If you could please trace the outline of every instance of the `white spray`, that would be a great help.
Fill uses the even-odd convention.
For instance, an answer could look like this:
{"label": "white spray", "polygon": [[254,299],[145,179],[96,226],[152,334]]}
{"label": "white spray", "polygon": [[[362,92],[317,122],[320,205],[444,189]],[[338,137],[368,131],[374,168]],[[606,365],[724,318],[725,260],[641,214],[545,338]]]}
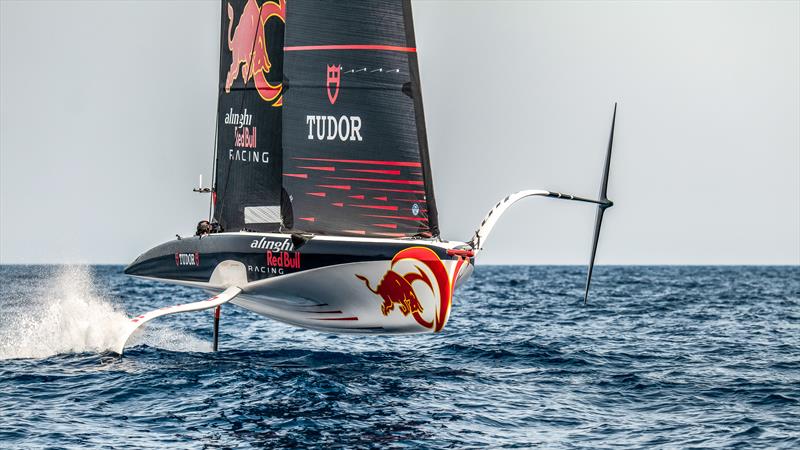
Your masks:
{"label": "white spray", "polygon": [[[14,306],[0,313],[0,359],[19,358],[41,358],[63,353],[102,352],[110,349],[119,338],[119,334],[129,319],[123,311],[96,291],[90,269],[86,266],[64,266],[52,282],[38,289],[33,287],[15,299],[3,299],[3,303]],[[149,327],[145,332],[133,337],[130,345],[145,344],[170,350],[206,351],[210,348],[208,343],[181,332],[165,328]]]}

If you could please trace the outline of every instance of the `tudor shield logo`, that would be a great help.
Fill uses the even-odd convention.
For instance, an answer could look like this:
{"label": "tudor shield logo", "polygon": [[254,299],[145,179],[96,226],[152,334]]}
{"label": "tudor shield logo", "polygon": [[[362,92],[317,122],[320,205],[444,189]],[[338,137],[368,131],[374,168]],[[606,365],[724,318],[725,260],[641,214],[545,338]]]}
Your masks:
{"label": "tudor shield logo", "polygon": [[327,65],[327,92],[329,100],[332,105],[336,102],[338,95],[339,91],[341,70],[342,66],[340,65]]}

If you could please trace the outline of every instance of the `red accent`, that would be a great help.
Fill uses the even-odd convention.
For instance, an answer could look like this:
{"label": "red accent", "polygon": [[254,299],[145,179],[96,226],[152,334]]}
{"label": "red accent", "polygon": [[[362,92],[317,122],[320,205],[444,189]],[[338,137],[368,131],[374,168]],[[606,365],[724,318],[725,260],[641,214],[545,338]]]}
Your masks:
{"label": "red accent", "polygon": [[366,231],[362,230],[343,230],[341,231],[355,234],[365,235],[366,233]]}
{"label": "red accent", "polygon": [[365,181],[382,183],[406,184],[411,185],[422,185],[423,181],[411,180],[382,179],[362,178],[337,177],[328,177],[326,178],[331,179],[349,181]]}
{"label": "red accent", "polygon": [[291,177],[306,179],[308,178],[308,175],[306,174],[295,174],[285,173],[284,176]]}
{"label": "red accent", "polygon": [[212,201],[215,206],[217,202],[217,195],[216,191],[213,191],[212,194]]}
{"label": "red accent", "polygon": [[417,162],[388,161],[372,160],[358,160],[338,159],[316,158],[308,158],[298,157],[293,159],[323,162],[355,163],[353,164],[368,164],[392,166],[411,167],[421,167],[421,163]]}
{"label": "red accent", "polygon": [[315,218],[313,217],[301,217],[300,220],[308,221],[311,222],[315,222]]}
{"label": "red accent", "polygon": [[402,216],[378,215],[365,215],[368,217],[382,218],[407,220],[420,221],[427,222],[428,220],[429,219],[416,217]]}
{"label": "red accent", "polygon": [[364,188],[364,190],[376,191],[389,192],[414,193],[412,194],[425,194],[425,192],[424,191],[416,190],[394,189],[384,188]]}
{"label": "red accent", "polygon": [[416,47],[405,47],[389,45],[350,44],[352,45],[320,45],[298,46],[285,46],[283,51],[303,51],[326,50],[380,50],[387,51],[410,52],[416,52]]}
{"label": "red accent", "polygon": [[324,192],[309,192],[308,195],[319,197],[326,197],[326,193]]}
{"label": "red accent", "polygon": [[370,173],[390,175],[400,175],[400,170],[393,170],[373,169],[344,169],[345,171],[365,173]]}
{"label": "red accent", "polygon": [[215,309],[215,311],[214,315],[215,319],[219,319],[220,317],[221,310],[221,306],[217,306]]}
{"label": "red accent", "polygon": [[344,318],[313,318],[314,320],[335,321],[356,321],[359,319],[356,317],[346,317]]}
{"label": "red accent", "polygon": [[335,167],[329,166],[298,166],[298,168],[303,169],[313,170],[326,171],[333,172],[335,171]]}
{"label": "red accent", "polygon": [[317,185],[317,187],[329,188],[331,189],[350,190],[352,186],[346,185]]}
{"label": "red accent", "polygon": [[388,198],[385,196],[381,196],[383,197],[373,197],[374,200],[384,201],[388,201]]}
{"label": "red accent", "polygon": [[373,226],[380,227],[384,228],[397,229],[397,224],[373,224]]}
{"label": "red accent", "polygon": [[396,211],[399,209],[397,206],[385,205],[369,205],[351,204],[347,205],[349,206],[362,208],[373,209],[388,210],[392,211]]}
{"label": "red accent", "polygon": [[[341,68],[343,67],[340,65],[327,65],[327,91],[329,100],[332,105],[336,102],[338,95],[339,91]],[[333,85],[334,90],[331,89]]]}
{"label": "red accent", "polygon": [[349,196],[349,198],[357,199],[360,200],[364,200],[365,198],[365,196],[363,195],[352,195],[354,196]]}
{"label": "red accent", "polygon": [[333,206],[342,207],[344,206],[344,203],[340,202],[335,202],[337,203],[332,203]]}
{"label": "red accent", "polygon": [[458,249],[450,249],[446,251],[449,256],[470,257],[474,257],[474,250]]}

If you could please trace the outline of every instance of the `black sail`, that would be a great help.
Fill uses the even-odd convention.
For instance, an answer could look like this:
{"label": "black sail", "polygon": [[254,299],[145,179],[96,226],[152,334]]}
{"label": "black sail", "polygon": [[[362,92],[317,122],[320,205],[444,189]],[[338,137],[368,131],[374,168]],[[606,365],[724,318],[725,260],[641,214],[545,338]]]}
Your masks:
{"label": "black sail", "polygon": [[251,230],[256,231],[277,231],[281,224],[282,135],[281,131],[283,95],[283,43],[286,13],[286,2],[257,0],[222,0],[220,69],[215,179],[214,184],[214,218],[227,231]]}
{"label": "black sail", "polygon": [[283,99],[283,184],[289,196],[284,199],[287,222],[293,222],[293,229],[323,234],[384,237],[439,236],[429,162],[411,7],[408,0],[358,1],[291,1],[287,2],[284,56],[285,93]]}

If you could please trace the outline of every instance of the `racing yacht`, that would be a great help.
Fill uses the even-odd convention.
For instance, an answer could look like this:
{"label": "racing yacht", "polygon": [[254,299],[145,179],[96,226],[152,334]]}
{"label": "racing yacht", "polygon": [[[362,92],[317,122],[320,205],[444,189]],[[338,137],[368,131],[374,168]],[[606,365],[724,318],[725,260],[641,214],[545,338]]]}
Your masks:
{"label": "racing yacht", "polygon": [[469,241],[450,241],[440,236],[427,139],[410,0],[371,2],[336,2],[289,0],[223,0],[221,5],[220,50],[216,144],[212,185],[194,190],[210,194],[210,231],[169,241],[144,252],[124,270],[127,275],[203,289],[213,295],[209,300],[167,307],[131,318],[113,351],[121,355],[130,335],[144,323],[166,314],[216,308],[213,345],[216,351],[221,305],[228,302],[266,317],[300,327],[324,332],[401,334],[440,332],[447,323],[455,290],[466,282],[495,223],[511,205],[526,197],[544,197],[595,204],[597,211],[585,296],[589,288],[603,214],[613,204],[606,196],[616,110],[615,105],[599,196],[595,199],[544,190],[526,190],[505,197],[490,210]]}

